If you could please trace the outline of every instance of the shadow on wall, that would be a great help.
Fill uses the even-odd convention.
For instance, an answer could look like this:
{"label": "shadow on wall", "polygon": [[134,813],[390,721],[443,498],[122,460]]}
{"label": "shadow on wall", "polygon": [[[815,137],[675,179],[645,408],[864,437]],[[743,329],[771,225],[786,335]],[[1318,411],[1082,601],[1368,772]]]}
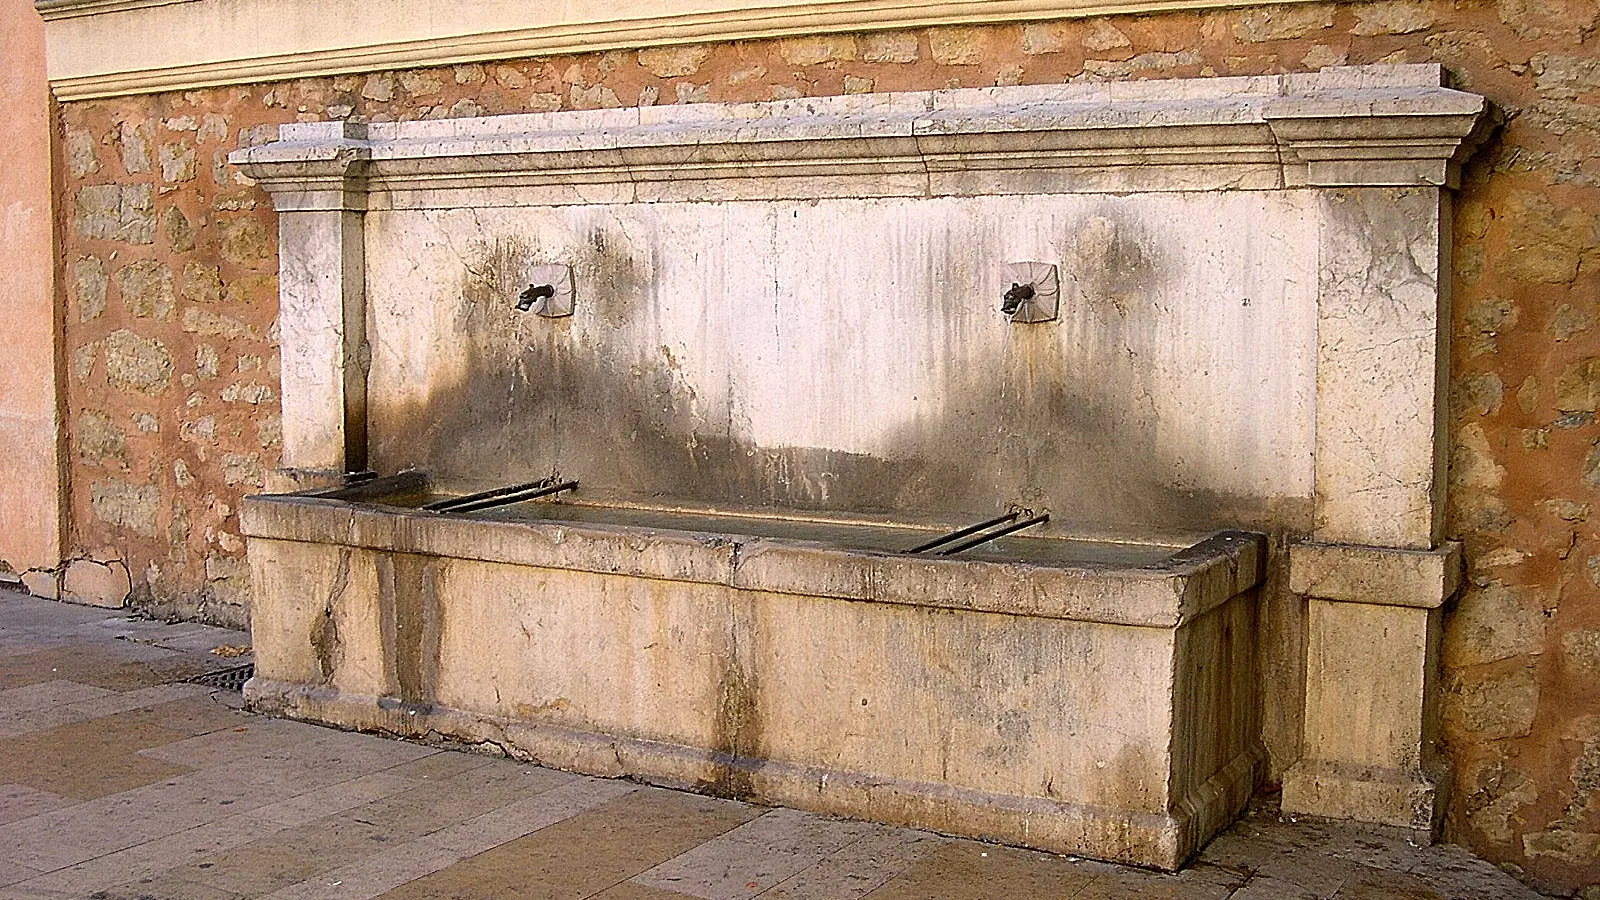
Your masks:
{"label": "shadow on wall", "polygon": [[[731,420],[710,421],[668,347],[642,348],[619,337],[616,327],[591,331],[592,344],[580,343],[573,318],[543,319],[514,309],[523,271],[540,260],[537,249],[510,238],[468,248],[460,302],[447,326],[459,375],[429,384],[426,402],[375,401],[370,440],[374,468],[384,472],[417,466],[444,484],[470,489],[554,475],[580,480],[589,499],[866,513],[951,521],[981,518],[1011,502],[1049,510],[1057,532],[1236,527],[1309,528],[1310,501],[1190,491],[1171,486],[1172,472],[1155,451],[1154,416],[1133,416],[1110,405],[1127,402],[1112,388],[1126,372],[1075,373],[1059,323],[1012,328],[1003,350],[980,373],[947,366],[940,415],[909,421],[892,432],[888,454],[873,456],[822,447],[760,446],[740,436]],[[645,270],[620,234],[593,230],[572,265],[580,283],[608,286],[579,298],[599,321],[615,327],[635,319],[648,298]],[[1161,272],[1159,255],[1113,233],[1099,238],[1100,277],[1078,289],[1106,306],[1104,341],[1119,342],[1119,309]],[[951,283],[947,273],[934,272],[936,283]]]}

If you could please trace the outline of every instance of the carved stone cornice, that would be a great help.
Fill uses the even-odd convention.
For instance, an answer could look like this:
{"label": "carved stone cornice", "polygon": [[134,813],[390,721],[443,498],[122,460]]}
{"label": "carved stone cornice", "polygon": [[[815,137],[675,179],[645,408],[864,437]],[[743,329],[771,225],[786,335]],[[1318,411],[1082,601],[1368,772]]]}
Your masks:
{"label": "carved stone cornice", "polygon": [[440,202],[471,205],[461,191],[524,189],[513,198],[518,203],[631,202],[640,200],[855,196],[936,196],[1080,191],[1270,189],[1299,186],[1448,186],[1460,161],[1494,120],[1485,98],[1443,87],[1439,66],[1347,67],[1308,75],[1013,87],[836,97],[730,105],[686,105],[395,123],[316,123],[284,125],[276,142],[235,152],[230,159],[272,193],[370,190],[380,204],[432,205],[425,192],[450,192]]}

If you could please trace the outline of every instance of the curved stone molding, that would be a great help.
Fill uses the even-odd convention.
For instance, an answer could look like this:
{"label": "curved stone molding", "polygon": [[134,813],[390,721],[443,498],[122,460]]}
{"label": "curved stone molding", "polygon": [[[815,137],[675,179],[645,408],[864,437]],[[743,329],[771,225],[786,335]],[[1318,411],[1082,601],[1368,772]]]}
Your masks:
{"label": "curved stone molding", "polygon": [[1299,186],[1433,186],[1453,184],[1457,162],[1480,139],[1492,116],[1483,97],[1446,88],[1438,65],[1337,68],[1309,75],[971,89],[723,105],[704,104],[365,125],[341,122],[285,125],[275,143],[237,151],[230,159],[275,195],[280,208],[298,208],[308,195],[351,191],[362,171],[374,204],[416,207],[474,205],[471,192],[494,188],[497,203],[535,204],[874,196],[935,196],[1148,190],[1278,189]]}
{"label": "curved stone molding", "polygon": [[1009,22],[1254,5],[1240,0],[947,0],[925,3],[882,0],[647,0],[623,5],[597,0],[522,2],[490,0],[450,5],[444,16],[438,3],[415,0],[38,0],[37,7],[48,24],[50,81],[59,99],[68,100],[349,73],[602,50],[913,27]]}

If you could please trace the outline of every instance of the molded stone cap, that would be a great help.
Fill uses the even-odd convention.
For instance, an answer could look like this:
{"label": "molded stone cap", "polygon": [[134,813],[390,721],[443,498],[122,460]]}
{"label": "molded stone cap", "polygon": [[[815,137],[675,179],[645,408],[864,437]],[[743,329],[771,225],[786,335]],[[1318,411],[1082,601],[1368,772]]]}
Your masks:
{"label": "molded stone cap", "polygon": [[363,172],[373,193],[560,185],[638,185],[651,182],[786,183],[786,196],[857,196],[862,189],[848,177],[905,176],[892,191],[903,196],[1034,193],[1085,190],[1279,189],[1304,185],[1435,186],[1453,184],[1457,165],[1497,120],[1484,97],[1447,88],[1438,65],[1340,67],[1308,75],[1175,79],[1120,83],[1045,85],[841,96],[740,104],[697,104],[390,123],[311,123],[283,125],[277,142],[236,151],[228,158],[272,193],[312,189],[308,180],[329,179],[348,189]]}
{"label": "molded stone cap", "polygon": [[1420,608],[1435,608],[1444,604],[1459,589],[1462,579],[1462,558],[1460,544],[1448,541],[1432,551],[1309,542],[1299,542],[1289,548],[1290,590],[1294,593],[1325,600]]}

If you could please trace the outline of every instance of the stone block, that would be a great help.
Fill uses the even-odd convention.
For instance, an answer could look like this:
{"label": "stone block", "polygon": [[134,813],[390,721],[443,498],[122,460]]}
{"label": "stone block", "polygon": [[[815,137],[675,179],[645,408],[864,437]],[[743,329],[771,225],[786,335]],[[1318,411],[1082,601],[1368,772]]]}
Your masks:
{"label": "stone block", "polygon": [[107,608],[121,608],[125,606],[131,592],[131,579],[126,565],[119,560],[105,562],[83,559],[68,562],[63,576],[62,599],[72,602]]}
{"label": "stone block", "polygon": [[22,573],[21,580],[23,587],[34,596],[52,600],[60,599],[61,588],[60,583],[60,574],[55,570],[47,570],[33,569]]}
{"label": "stone block", "polygon": [[1463,570],[1460,544],[1448,543],[1437,550],[1416,550],[1309,542],[1299,542],[1290,547],[1290,590],[1295,593],[1325,600],[1430,608],[1438,607],[1455,594],[1461,583]]}

